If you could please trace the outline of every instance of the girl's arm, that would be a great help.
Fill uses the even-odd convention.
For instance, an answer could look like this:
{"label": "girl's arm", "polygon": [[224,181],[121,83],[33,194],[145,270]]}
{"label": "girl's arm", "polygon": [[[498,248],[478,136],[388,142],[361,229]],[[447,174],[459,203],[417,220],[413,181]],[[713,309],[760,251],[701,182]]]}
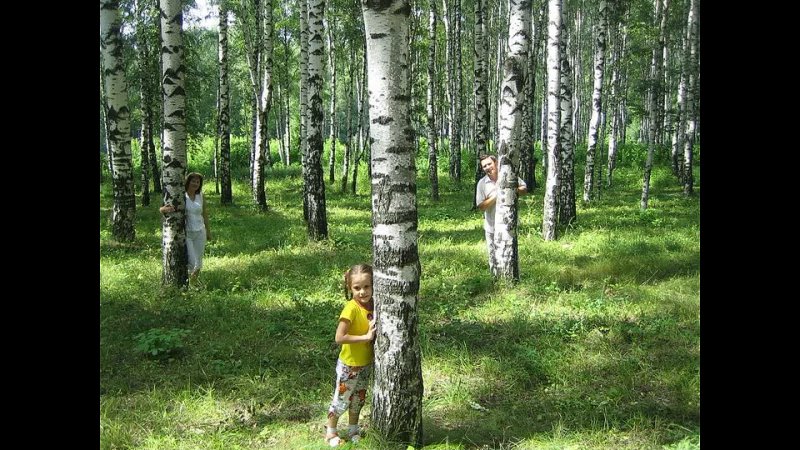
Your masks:
{"label": "girl's arm", "polygon": [[350,326],[350,320],[340,318],[335,337],[335,342],[338,344],[342,344],[346,343],[349,344],[363,342],[368,342],[374,340],[375,330],[375,321],[374,319],[370,321],[369,331],[364,335],[352,335],[348,334]]}

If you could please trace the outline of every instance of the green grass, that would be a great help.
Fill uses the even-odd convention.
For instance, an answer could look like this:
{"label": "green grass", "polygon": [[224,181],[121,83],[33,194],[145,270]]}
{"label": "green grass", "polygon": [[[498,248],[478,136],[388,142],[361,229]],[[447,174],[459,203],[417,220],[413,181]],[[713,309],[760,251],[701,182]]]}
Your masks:
{"label": "green grass", "polygon": [[[493,282],[487,268],[481,214],[471,211],[472,183],[452,184],[442,167],[439,202],[430,201],[426,172],[418,170],[419,250],[422,267],[419,309],[425,391],[423,400],[425,449],[699,449],[700,258],[699,197],[685,198],[668,169],[658,167],[653,172],[649,211],[639,211],[641,169],[622,167],[615,174],[615,187],[602,192],[600,202],[578,206],[578,221],[553,242],[541,241],[542,187],[520,200],[519,245],[521,281],[515,285]],[[161,223],[157,195],[149,207],[137,206],[136,242],[122,245],[111,240],[109,220],[112,197],[108,182],[100,188],[100,222],[100,443],[102,449],[322,449],[322,435],[337,351],[332,335],[343,300],[340,276],[349,265],[371,259],[370,197],[366,169],[359,176],[359,195],[339,194],[339,182],[326,190],[330,240],[309,244],[302,218],[300,169],[277,166],[267,172],[268,212],[259,214],[253,206],[246,181],[234,185],[234,206],[222,207],[209,178],[205,187],[214,239],[207,247],[201,288],[178,291],[161,288]],[[187,330],[181,351],[155,358],[137,350],[137,335],[153,330]],[[375,436],[368,436],[358,448],[382,448]],[[361,416],[369,422],[369,401]]]}

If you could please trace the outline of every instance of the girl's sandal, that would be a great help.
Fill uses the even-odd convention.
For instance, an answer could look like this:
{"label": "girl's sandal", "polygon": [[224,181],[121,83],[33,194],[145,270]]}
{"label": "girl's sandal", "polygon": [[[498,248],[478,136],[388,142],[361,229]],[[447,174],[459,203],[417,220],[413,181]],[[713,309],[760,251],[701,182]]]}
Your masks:
{"label": "girl's sandal", "polygon": [[328,445],[332,447],[336,447],[343,444],[343,442],[338,435],[338,433],[334,433],[330,434],[326,434],[324,440]]}

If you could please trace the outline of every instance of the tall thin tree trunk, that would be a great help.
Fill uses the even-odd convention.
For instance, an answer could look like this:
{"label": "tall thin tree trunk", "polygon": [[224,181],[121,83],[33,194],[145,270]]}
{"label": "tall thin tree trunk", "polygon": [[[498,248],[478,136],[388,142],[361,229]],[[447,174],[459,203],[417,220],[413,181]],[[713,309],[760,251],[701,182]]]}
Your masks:
{"label": "tall thin tree trunk", "polygon": [[323,57],[324,49],[323,40],[324,30],[323,21],[325,5],[324,0],[309,0],[308,17],[308,80],[307,138],[308,152],[307,150],[308,189],[307,195],[308,211],[307,229],[310,240],[321,240],[327,238],[328,230],[326,207],[324,177],[321,164],[321,159],[323,151],[323,129],[324,125],[322,96],[323,82]]}
{"label": "tall thin tree trunk", "polygon": [[185,105],[185,69],[183,55],[181,0],[160,0],[161,27],[162,93],[164,104],[163,177],[162,184],[164,188],[164,204],[175,207],[175,212],[167,214],[162,226],[162,246],[163,250],[162,273],[162,281],[163,285],[184,286],[188,285],[185,221],[184,181],[187,161],[186,148]]}
{"label": "tall thin tree trunk", "polygon": [[530,28],[531,6],[529,0],[509,0],[508,45],[503,65],[503,79],[501,89],[501,102],[498,111],[498,162],[497,199],[495,212],[494,245],[497,264],[494,275],[500,278],[513,281],[519,281],[518,235],[518,173],[520,149],[524,127],[522,111],[527,100],[524,95],[527,61],[530,45]]}
{"label": "tall thin tree trunk", "polygon": [[[477,188],[477,184],[483,175],[479,159],[480,155],[488,153],[488,127],[489,123],[488,108],[485,36],[486,32],[485,19],[485,5],[484,0],[474,0],[475,25],[474,58],[474,75],[473,84],[475,115],[474,125],[475,129],[474,135],[475,147],[475,173],[473,191]],[[476,209],[475,199],[473,195],[473,209]]]}
{"label": "tall thin tree trunk", "polygon": [[595,183],[595,176],[594,171],[596,147],[597,148],[600,119],[602,108],[602,94],[605,60],[606,34],[608,10],[607,4],[605,0],[600,0],[599,5],[599,22],[596,27],[595,41],[594,70],[594,87],[592,97],[592,112],[590,120],[584,179],[583,201],[588,202],[592,200]]}
{"label": "tall thin tree trunk", "polygon": [[428,176],[431,187],[430,195],[432,200],[436,201],[439,199],[438,184],[437,149],[436,142],[438,134],[436,128],[434,105],[436,93],[435,87],[436,81],[435,71],[436,59],[435,55],[436,43],[436,36],[437,6],[435,1],[430,1],[429,24],[428,28],[429,36],[428,69],[427,67],[428,79],[427,102],[428,142]]}
{"label": "tall thin tree trunk", "polygon": [[220,200],[222,205],[228,205],[232,203],[232,183],[230,169],[230,90],[228,78],[228,11],[226,2],[220,2],[219,17],[219,48],[218,52],[220,97],[219,108],[219,121],[220,127],[218,131],[220,142],[220,170],[221,192]]}
{"label": "tall thin tree trunk", "polygon": [[560,138],[559,134],[561,118],[560,101],[560,71],[561,59],[560,50],[562,13],[562,0],[548,0],[548,38],[547,45],[548,89],[547,98],[548,120],[547,127],[548,159],[543,218],[543,237],[545,241],[555,240],[557,236],[557,225],[558,199],[560,188]]}
{"label": "tall thin tree trunk", "polygon": [[410,92],[407,73],[409,56],[407,44],[410,7],[408,0],[362,1],[369,66],[368,86],[369,90],[370,139],[373,153],[372,210],[374,275],[373,279],[377,325],[375,345],[374,387],[372,401],[372,424],[379,435],[388,441],[421,448],[423,442],[422,423],[422,402],[423,386],[417,310],[421,267],[418,255],[418,219],[417,214],[414,133],[408,116]]}
{"label": "tall thin tree trunk", "polygon": [[[559,199],[557,203],[558,215],[558,225],[569,226],[576,218],[575,184],[574,179],[574,141],[572,131],[572,103],[573,99],[572,82],[572,76],[565,39],[561,39],[561,71],[560,75],[561,83],[560,89],[561,95],[560,140],[561,146],[560,157],[561,161],[560,178]],[[562,7],[561,35],[566,36],[566,14]]]}
{"label": "tall thin tree trunk", "polygon": [[687,31],[687,40],[689,44],[689,51],[686,57],[686,70],[688,77],[686,92],[686,132],[684,140],[683,191],[685,196],[693,195],[693,147],[697,125],[697,109],[695,98],[698,98],[699,72],[698,56],[699,38],[698,28],[699,24],[699,6],[700,0],[691,0]]}
{"label": "tall thin tree trunk", "polygon": [[107,106],[106,115],[107,124],[106,128],[109,146],[108,153],[113,162],[112,167],[112,179],[114,200],[112,210],[112,235],[115,240],[122,242],[132,242],[135,238],[135,201],[133,175],[131,160],[130,112],[127,102],[127,86],[125,76],[125,66],[122,56],[121,18],[118,0],[101,0],[100,6],[101,42],[102,59],[104,75],[104,88]]}
{"label": "tall thin tree trunk", "polygon": [[137,17],[136,22],[136,37],[139,62],[140,76],[140,92],[142,116],[141,129],[140,150],[141,160],[140,164],[141,174],[141,198],[142,206],[148,206],[150,203],[149,178],[150,172],[149,149],[149,145],[152,145],[152,112],[150,105],[151,100],[149,96],[148,81],[148,65],[149,55],[146,37],[146,30],[144,22],[146,11],[143,0],[138,0],[136,4]]}
{"label": "tall thin tree trunk", "polygon": [[337,141],[336,132],[336,64],[336,49],[333,36],[336,22],[334,16],[331,16],[330,25],[327,35],[328,39],[328,51],[330,79],[331,84],[330,93],[330,112],[329,116],[330,124],[330,148],[328,165],[329,175],[329,181],[332,186],[335,181],[336,142]]}
{"label": "tall thin tree trunk", "polygon": [[307,154],[308,150],[307,139],[307,116],[308,54],[308,0],[299,0],[300,6],[300,74],[299,99],[300,132],[299,139],[303,181],[303,203],[304,219],[308,224],[309,216],[309,207],[308,200],[310,195],[309,178],[310,178]]}

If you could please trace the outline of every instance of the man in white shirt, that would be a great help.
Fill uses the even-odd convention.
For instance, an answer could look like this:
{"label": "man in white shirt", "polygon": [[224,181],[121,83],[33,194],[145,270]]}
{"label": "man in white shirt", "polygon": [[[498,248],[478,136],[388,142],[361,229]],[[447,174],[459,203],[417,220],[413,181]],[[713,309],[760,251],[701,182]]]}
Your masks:
{"label": "man in white shirt", "polygon": [[[494,245],[493,241],[496,204],[496,185],[498,174],[497,160],[495,156],[483,154],[479,156],[481,167],[487,175],[479,180],[476,190],[476,204],[479,209],[484,212],[484,226],[490,269],[491,270],[493,265],[492,260],[494,252]],[[527,185],[520,177],[518,180],[517,195],[523,195],[527,193]]]}

